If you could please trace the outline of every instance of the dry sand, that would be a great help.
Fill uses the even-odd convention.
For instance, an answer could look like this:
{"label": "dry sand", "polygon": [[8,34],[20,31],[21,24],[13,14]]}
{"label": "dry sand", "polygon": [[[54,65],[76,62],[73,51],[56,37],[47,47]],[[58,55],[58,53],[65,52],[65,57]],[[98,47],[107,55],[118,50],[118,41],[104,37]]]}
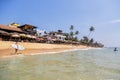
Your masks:
{"label": "dry sand", "polygon": [[[26,54],[24,55],[34,54],[39,54],[37,53],[42,54],[46,52],[58,52],[67,50],[76,49],[84,49],[88,48],[88,47],[80,45],[78,46],[69,45],[61,44],[54,44],[40,43],[32,43],[24,42],[20,42],[17,44],[24,46],[25,48],[25,50],[20,51],[20,50],[16,53],[21,54]],[[15,44],[15,42],[7,41],[0,41],[0,57],[7,56],[15,55],[14,52],[15,54],[15,49],[11,47],[11,44]]]}

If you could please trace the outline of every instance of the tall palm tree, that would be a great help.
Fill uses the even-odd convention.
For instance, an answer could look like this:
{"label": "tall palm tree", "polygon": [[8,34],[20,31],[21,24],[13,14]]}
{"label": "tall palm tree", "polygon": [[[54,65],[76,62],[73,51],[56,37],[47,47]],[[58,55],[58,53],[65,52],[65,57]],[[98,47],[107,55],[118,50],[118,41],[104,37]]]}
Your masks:
{"label": "tall palm tree", "polygon": [[84,36],[83,39],[84,44],[88,44],[89,38],[86,36]]}
{"label": "tall palm tree", "polygon": [[79,33],[79,31],[77,31],[76,30],[75,35],[78,35]]}
{"label": "tall palm tree", "polygon": [[78,36],[74,37],[74,41],[78,42],[76,41],[78,41],[78,37],[76,37]]}
{"label": "tall palm tree", "polygon": [[78,41],[78,36],[76,35],[79,35],[79,31],[76,31],[75,33],[76,37],[75,35],[75,41]]}
{"label": "tall palm tree", "polygon": [[89,28],[90,34],[89,32],[88,38],[90,36],[91,32],[92,32],[96,29],[92,26]]}
{"label": "tall palm tree", "polygon": [[74,26],[72,24],[70,27],[71,32],[74,28]]}
{"label": "tall palm tree", "polygon": [[71,30],[70,34],[70,38],[72,41],[74,34]]}
{"label": "tall palm tree", "polygon": [[65,37],[66,35],[66,40],[69,40],[69,33],[64,33]]}
{"label": "tall palm tree", "polygon": [[73,29],[74,31],[74,26],[72,24],[70,27],[70,38],[72,41],[74,34]]}

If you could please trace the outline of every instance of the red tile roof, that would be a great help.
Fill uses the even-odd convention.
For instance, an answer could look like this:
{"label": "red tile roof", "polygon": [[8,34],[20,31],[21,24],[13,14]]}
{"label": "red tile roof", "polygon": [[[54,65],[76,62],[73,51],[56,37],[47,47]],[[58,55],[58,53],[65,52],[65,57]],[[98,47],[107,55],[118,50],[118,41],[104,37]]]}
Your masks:
{"label": "red tile roof", "polygon": [[20,28],[16,28],[10,27],[9,26],[0,24],[0,29],[13,31],[19,32],[23,32]]}

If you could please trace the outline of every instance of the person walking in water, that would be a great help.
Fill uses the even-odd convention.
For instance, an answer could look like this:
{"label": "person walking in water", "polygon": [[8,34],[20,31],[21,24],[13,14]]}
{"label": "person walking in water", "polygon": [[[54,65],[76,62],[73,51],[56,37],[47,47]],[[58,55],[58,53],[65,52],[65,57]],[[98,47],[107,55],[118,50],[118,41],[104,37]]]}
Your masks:
{"label": "person walking in water", "polygon": [[118,51],[116,47],[114,48],[114,52]]}

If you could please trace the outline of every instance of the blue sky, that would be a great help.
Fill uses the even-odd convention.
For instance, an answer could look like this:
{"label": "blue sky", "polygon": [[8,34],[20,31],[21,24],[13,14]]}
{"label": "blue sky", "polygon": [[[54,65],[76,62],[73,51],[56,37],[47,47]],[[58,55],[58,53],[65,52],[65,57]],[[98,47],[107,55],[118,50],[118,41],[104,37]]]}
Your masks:
{"label": "blue sky", "polygon": [[16,22],[21,24],[25,24],[25,23],[34,25],[38,27],[39,27],[39,29],[48,31],[52,31],[56,30],[61,29],[66,32],[69,32],[69,29],[70,25],[74,25],[75,29],[75,30],[79,30],[80,34],[79,36],[80,38],[84,35],[88,35],[89,33],[89,28],[90,26],[94,26],[95,27],[95,31],[92,33],[90,37],[95,39],[97,41],[101,42],[105,44],[105,46],[120,46],[120,5],[120,0],[0,0],[0,24],[8,24],[12,22]]}

